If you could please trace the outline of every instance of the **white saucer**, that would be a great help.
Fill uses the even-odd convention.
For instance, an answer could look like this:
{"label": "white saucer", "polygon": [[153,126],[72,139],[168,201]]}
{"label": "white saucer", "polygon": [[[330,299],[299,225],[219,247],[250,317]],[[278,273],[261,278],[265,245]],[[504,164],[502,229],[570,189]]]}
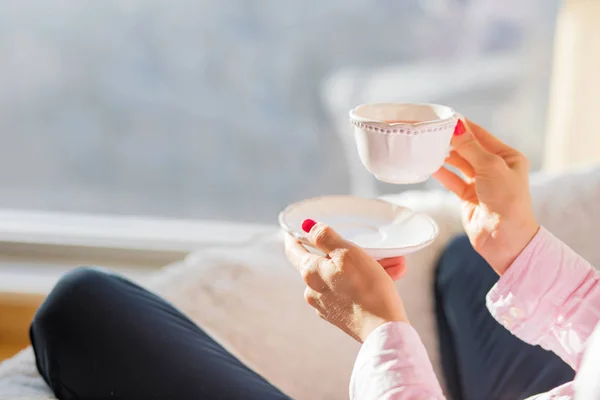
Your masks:
{"label": "white saucer", "polygon": [[[324,196],[294,203],[281,212],[279,216],[279,222],[282,228],[306,245],[305,235],[301,228],[302,222],[308,218],[327,224],[340,233],[343,237],[359,246],[375,259],[380,259],[405,255],[421,249],[432,243],[438,235],[438,226],[428,215],[416,213],[407,208],[389,203],[383,200],[362,198],[353,196]],[[316,249],[305,246],[312,252],[319,253]]]}

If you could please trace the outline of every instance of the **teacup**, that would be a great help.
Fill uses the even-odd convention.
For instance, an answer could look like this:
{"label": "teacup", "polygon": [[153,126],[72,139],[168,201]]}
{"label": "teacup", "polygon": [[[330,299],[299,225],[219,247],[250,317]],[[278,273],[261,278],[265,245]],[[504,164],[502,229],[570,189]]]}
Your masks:
{"label": "teacup", "polygon": [[452,108],[443,105],[429,104],[378,103],[360,105],[350,111],[350,120],[354,128],[354,133],[360,159],[366,168],[380,181],[396,184],[407,184],[423,182],[442,166],[450,150],[450,144],[459,116]]}

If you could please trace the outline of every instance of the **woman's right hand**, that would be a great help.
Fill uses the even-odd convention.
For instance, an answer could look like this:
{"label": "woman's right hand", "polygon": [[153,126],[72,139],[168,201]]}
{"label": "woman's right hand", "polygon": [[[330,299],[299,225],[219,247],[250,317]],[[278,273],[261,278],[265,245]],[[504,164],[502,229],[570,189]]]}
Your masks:
{"label": "woman's right hand", "polygon": [[459,121],[452,142],[452,152],[445,162],[461,171],[463,178],[443,166],[433,176],[448,189],[458,195],[462,202],[462,221],[466,232],[474,248],[492,267],[499,275],[503,274],[540,229],[533,214],[528,178],[529,162],[523,154],[505,144],[481,127],[470,121]]}

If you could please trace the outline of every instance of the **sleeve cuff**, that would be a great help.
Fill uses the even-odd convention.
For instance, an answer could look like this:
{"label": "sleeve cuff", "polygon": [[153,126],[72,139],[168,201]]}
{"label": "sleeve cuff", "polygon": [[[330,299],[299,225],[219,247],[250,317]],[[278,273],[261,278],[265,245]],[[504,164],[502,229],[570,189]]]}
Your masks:
{"label": "sleeve cuff", "polygon": [[562,306],[574,289],[578,287],[585,278],[589,272],[589,268],[583,268],[576,262],[579,258],[572,250],[549,232],[545,228],[541,227],[537,234],[521,253],[488,294],[486,299],[488,308],[493,317],[514,334],[530,344],[538,344],[539,340],[556,322]]}
{"label": "sleeve cuff", "polygon": [[378,327],[367,337],[358,354],[352,374],[350,385],[350,398],[363,400],[387,398],[392,393],[400,393],[407,394],[417,389],[421,395],[426,395],[430,398],[442,398],[441,390],[424,346],[418,334],[411,325],[405,322],[388,322]]}

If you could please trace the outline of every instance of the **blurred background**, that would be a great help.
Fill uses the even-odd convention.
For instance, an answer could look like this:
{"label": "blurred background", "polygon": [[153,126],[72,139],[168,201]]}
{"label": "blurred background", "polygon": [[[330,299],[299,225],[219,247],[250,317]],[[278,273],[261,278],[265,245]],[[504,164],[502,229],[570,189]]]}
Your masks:
{"label": "blurred background", "polygon": [[[303,1],[231,0],[110,0],[96,1],[38,0],[0,1],[0,208],[274,223],[278,212],[290,202],[317,195],[351,193],[371,196],[414,188],[377,184],[357,161],[346,111],[364,101],[436,102],[450,105],[528,154],[536,170],[542,163],[554,31],[558,0],[307,0]],[[418,188],[435,187],[429,181]]]}
{"label": "blurred background", "polygon": [[449,105],[524,152],[530,159],[534,170],[560,169],[600,161],[600,143],[596,115],[600,105],[600,80],[599,2],[577,0],[231,0],[0,0],[0,361],[29,345],[28,327],[34,312],[62,274],[79,265],[101,265],[142,283],[166,265],[181,260],[195,250],[252,243],[258,236],[274,234],[278,212],[293,201],[328,194],[352,194],[371,197],[414,189],[426,190],[438,188],[433,180],[417,185],[387,185],[376,181],[360,164],[348,120],[348,110],[363,102],[431,102]]}

